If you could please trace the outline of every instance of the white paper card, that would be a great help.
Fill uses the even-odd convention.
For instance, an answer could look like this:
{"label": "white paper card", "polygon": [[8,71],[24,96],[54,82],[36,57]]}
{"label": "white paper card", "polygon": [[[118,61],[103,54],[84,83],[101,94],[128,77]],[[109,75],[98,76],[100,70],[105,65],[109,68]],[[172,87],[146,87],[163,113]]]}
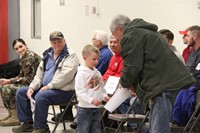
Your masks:
{"label": "white paper card", "polygon": [[196,65],[196,70],[200,70],[200,63],[198,63],[197,67]]}
{"label": "white paper card", "polygon": [[106,91],[107,94],[113,94],[118,86],[120,77],[110,76],[109,77],[104,87]]}
{"label": "white paper card", "polygon": [[121,88],[117,89],[117,90],[111,98],[106,104],[104,107],[105,109],[112,113],[112,112],[118,108],[128,97],[130,97],[132,92],[131,91],[131,90],[124,88],[119,87]]}
{"label": "white paper card", "polygon": [[35,100],[31,98],[30,102],[31,106],[31,109],[33,113],[35,110]]}

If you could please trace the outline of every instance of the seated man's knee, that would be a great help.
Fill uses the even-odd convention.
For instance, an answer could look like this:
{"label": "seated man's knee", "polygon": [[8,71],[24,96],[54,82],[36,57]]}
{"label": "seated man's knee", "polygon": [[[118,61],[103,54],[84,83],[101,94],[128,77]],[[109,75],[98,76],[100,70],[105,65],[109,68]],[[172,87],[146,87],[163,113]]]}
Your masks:
{"label": "seated man's knee", "polygon": [[26,95],[28,88],[29,87],[22,87],[18,89],[16,93],[16,96],[23,95],[23,96]]}
{"label": "seated man's knee", "polygon": [[46,94],[41,91],[39,91],[35,96],[35,100],[38,104],[39,103],[43,102],[45,98],[44,98]]}

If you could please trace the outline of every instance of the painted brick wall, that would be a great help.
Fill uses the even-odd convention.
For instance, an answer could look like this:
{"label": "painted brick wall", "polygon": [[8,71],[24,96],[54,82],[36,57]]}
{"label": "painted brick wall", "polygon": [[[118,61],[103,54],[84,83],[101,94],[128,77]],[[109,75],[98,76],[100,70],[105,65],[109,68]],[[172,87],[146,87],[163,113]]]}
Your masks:
{"label": "painted brick wall", "polygon": [[0,64],[2,63],[6,63],[8,60],[8,0],[0,0]]}

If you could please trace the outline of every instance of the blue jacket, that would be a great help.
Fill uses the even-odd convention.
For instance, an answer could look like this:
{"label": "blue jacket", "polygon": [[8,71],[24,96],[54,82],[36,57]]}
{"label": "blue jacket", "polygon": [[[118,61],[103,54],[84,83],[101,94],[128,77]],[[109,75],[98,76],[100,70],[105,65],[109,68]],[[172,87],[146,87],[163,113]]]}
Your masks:
{"label": "blue jacket", "polygon": [[181,90],[177,96],[175,101],[173,110],[172,115],[172,123],[174,123],[178,125],[179,126],[186,126],[186,125],[193,113],[195,108],[196,94],[196,90],[198,89],[194,86],[192,86],[188,89]]}
{"label": "blue jacket", "polygon": [[106,71],[109,65],[110,60],[113,55],[112,53],[108,47],[108,45],[106,45],[101,48],[100,49],[100,57],[97,65],[96,68],[100,71],[101,75],[105,75],[104,74]]}

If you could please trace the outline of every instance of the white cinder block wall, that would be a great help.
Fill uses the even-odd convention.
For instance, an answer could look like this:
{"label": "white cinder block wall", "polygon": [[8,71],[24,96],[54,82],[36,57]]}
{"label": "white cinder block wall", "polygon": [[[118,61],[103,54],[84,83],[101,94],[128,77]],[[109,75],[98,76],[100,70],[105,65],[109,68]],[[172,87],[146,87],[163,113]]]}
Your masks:
{"label": "white cinder block wall", "polygon": [[[180,52],[186,47],[182,42],[182,36],[178,32],[179,30],[183,30],[189,26],[194,25],[200,25],[200,9],[197,8],[197,0],[65,0],[65,5],[60,7],[60,0],[41,0],[41,15],[42,13],[41,28],[42,33],[41,35],[41,39],[31,39],[31,0],[20,0],[20,37],[24,39],[27,43],[30,49],[41,55],[42,55],[42,52],[50,46],[49,41],[49,35],[53,30],[58,30],[64,33],[68,46],[74,50],[78,55],[82,63],[81,51],[85,44],[92,42],[92,38],[94,30],[102,30],[106,31],[110,34],[109,26],[112,18],[118,14],[124,14],[128,16],[133,19],[136,18],[142,18],[150,22],[154,23],[158,25],[159,29],[166,28],[170,29],[175,35],[174,44]],[[92,7],[99,7],[99,15],[92,14]],[[88,15],[86,12],[86,5],[89,9]]]}

